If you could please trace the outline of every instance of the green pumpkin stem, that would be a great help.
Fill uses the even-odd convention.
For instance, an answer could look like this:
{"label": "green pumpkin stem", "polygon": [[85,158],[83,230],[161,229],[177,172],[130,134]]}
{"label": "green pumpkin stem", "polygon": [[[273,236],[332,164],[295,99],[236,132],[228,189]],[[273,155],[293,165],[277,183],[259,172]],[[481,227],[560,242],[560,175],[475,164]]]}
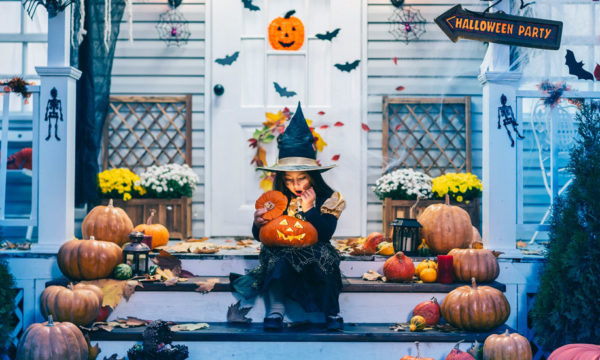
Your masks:
{"label": "green pumpkin stem", "polygon": [[291,10],[287,12],[284,17],[286,19],[288,19],[295,14],[296,11],[295,10]]}
{"label": "green pumpkin stem", "polygon": [[151,209],[151,213],[149,218],[147,219],[147,223],[145,224],[150,225],[152,224],[153,217],[155,216],[156,211],[155,209]]}

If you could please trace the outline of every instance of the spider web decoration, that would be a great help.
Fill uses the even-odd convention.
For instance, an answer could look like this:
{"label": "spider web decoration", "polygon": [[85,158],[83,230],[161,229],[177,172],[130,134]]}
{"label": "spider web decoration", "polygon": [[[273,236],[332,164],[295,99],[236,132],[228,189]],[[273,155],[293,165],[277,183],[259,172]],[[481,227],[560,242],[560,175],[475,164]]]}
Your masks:
{"label": "spider web decoration", "polygon": [[426,21],[422,16],[419,10],[414,11],[412,8],[408,7],[395,9],[389,19],[390,25],[389,33],[393,35],[395,39],[403,41],[407,44],[412,40],[418,39],[426,32],[425,27]]}
{"label": "spider web decoration", "polygon": [[160,39],[167,42],[167,46],[171,46],[173,45],[180,46],[183,44],[187,44],[189,38],[191,34],[187,20],[184,17],[175,7],[174,7],[159,15],[159,20],[156,26]]}

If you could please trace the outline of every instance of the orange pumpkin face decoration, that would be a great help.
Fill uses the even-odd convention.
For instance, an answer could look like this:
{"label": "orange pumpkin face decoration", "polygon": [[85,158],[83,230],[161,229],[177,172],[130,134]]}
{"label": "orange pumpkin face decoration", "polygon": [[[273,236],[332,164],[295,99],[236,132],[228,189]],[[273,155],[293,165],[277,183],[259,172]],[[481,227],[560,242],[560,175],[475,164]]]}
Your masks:
{"label": "orange pumpkin face decoration", "polygon": [[262,243],[267,246],[302,247],[313,245],[318,241],[318,235],[316,229],[309,222],[303,221],[291,216],[283,215],[262,226],[259,233],[259,238]]}
{"label": "orange pumpkin face decoration", "polygon": [[304,40],[304,26],[300,19],[291,15],[295,14],[295,10],[288,11],[284,17],[278,17],[271,21],[268,30],[268,39],[273,49],[278,50],[298,50],[302,47]]}

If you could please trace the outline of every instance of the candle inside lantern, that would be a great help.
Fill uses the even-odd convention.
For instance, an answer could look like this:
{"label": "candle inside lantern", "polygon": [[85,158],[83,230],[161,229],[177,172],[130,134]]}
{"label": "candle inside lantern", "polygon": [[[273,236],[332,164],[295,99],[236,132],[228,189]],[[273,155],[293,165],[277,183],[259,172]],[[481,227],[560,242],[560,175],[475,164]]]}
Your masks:
{"label": "candle inside lantern", "polygon": [[142,243],[146,244],[151,250],[152,248],[152,235],[150,235],[144,234],[144,237]]}
{"label": "candle inside lantern", "polygon": [[449,284],[453,283],[453,255],[438,255],[437,259],[438,261],[438,282],[445,284]]}

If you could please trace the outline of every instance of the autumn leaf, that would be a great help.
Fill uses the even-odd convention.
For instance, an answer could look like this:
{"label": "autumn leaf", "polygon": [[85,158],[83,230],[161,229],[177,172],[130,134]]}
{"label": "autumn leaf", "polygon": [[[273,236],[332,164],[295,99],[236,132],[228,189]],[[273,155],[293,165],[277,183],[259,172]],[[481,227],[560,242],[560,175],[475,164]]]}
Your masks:
{"label": "autumn leaf", "polygon": [[334,161],[338,161],[340,157],[340,154],[337,154],[333,156],[331,160]]}
{"label": "autumn leaf", "polygon": [[180,276],[180,280],[183,280],[189,278],[194,277],[196,276],[189,271],[183,269],[181,272]]}
{"label": "autumn leaf", "polygon": [[142,287],[143,289],[143,284],[137,281],[133,280],[126,280],[123,289],[123,297],[128,301],[131,296],[135,291],[136,287]]}
{"label": "autumn leaf", "polygon": [[398,86],[396,89],[396,91],[402,91],[406,88],[403,86]]}
{"label": "autumn leaf", "polygon": [[263,143],[266,144],[270,143],[274,140],[275,136],[271,134],[267,134],[269,135],[264,136],[262,140]]}
{"label": "autumn leaf", "polygon": [[319,110],[318,115],[322,115],[320,116],[325,115],[325,112],[324,111],[320,111]]}
{"label": "autumn leaf", "polygon": [[362,277],[363,280],[371,281],[375,281],[379,280],[383,278],[383,275],[373,270],[369,270],[368,272],[363,274]]}
{"label": "autumn leaf", "polygon": [[158,248],[160,249],[168,252],[179,253],[185,253],[189,252],[189,249],[192,244],[188,242],[177,242],[176,244],[172,245],[162,246]]}
{"label": "autumn leaf", "polygon": [[313,135],[315,138],[315,146],[318,152],[322,152],[324,147],[328,145],[327,144],[318,133],[314,132],[313,131]]}
{"label": "autumn leaf", "polygon": [[167,287],[176,285],[178,283],[179,279],[178,277],[171,277],[164,281],[164,285],[167,286]]}
{"label": "autumn leaf", "polygon": [[202,238],[191,238],[184,241],[186,242],[203,242],[209,239],[208,237],[204,237]]}
{"label": "autumn leaf", "polygon": [[283,112],[281,110],[277,112],[279,113],[271,113],[267,112],[266,115],[267,121],[263,122],[263,126],[270,128],[280,121],[285,120],[285,116]]}
{"label": "autumn leaf", "polygon": [[394,130],[396,131],[396,132],[400,130],[402,126],[402,124],[397,124]]}
{"label": "autumn leaf", "polygon": [[125,320],[125,324],[129,327],[136,327],[143,326],[147,325],[147,322],[143,320],[133,317],[129,317]]}
{"label": "autumn leaf", "polygon": [[219,278],[212,278],[204,281],[200,281],[195,283],[198,287],[194,290],[200,292],[205,293],[209,292],[213,290],[215,285],[219,282]]}
{"label": "autumn leaf", "polygon": [[398,59],[399,58],[395,57],[393,59],[395,65],[397,65]]}
{"label": "autumn leaf", "polygon": [[260,182],[259,187],[265,192],[272,190],[273,185],[273,181],[268,177],[264,177]]}
{"label": "autumn leaf", "polygon": [[330,126],[328,125],[322,125],[318,128],[321,129],[326,129]]}
{"label": "autumn leaf", "polygon": [[249,140],[248,138],[249,146],[249,147],[254,148],[256,148],[258,144],[258,140],[254,138],[250,138]]}
{"label": "autumn leaf", "polygon": [[103,301],[102,306],[108,306],[114,309],[118,304],[124,295],[127,301],[137,286],[142,286],[141,283],[135,280],[129,280],[125,281],[112,279],[98,279],[100,280],[84,281],[80,283],[99,286],[103,293]]}
{"label": "autumn leaf", "polygon": [[344,123],[340,121],[338,121],[335,123],[334,124],[335,127],[339,127],[344,126]]}
{"label": "autumn leaf", "polygon": [[366,131],[370,131],[370,129],[368,125],[364,123],[361,123],[361,125],[362,129]]}
{"label": "autumn leaf", "polygon": [[104,360],[126,360],[123,358],[118,358],[118,355],[115,353],[113,354],[109,357],[104,357]]}
{"label": "autumn leaf", "polygon": [[597,64],[594,70],[594,74],[596,81],[600,81],[600,64]]}
{"label": "autumn leaf", "polygon": [[88,334],[85,334],[84,338],[85,338],[88,348],[88,360],[96,360],[96,359],[101,351],[99,347],[99,344],[97,343],[93,346],[91,345],[91,341]]}
{"label": "autumn leaf", "polygon": [[203,329],[207,329],[211,326],[207,323],[183,323],[185,324],[180,324],[174,325],[170,327],[170,330],[174,332],[189,331],[194,331]]}
{"label": "autumn leaf", "polygon": [[246,317],[247,313],[253,308],[251,307],[240,308],[241,301],[236,302],[238,303],[233,304],[228,307],[227,317],[227,321],[231,323],[249,323],[253,320]]}
{"label": "autumn leaf", "polygon": [[258,146],[257,151],[251,162],[251,164],[256,163],[256,165],[260,167],[266,165],[266,151],[262,146]]}
{"label": "autumn leaf", "polygon": [[166,269],[171,270],[174,276],[178,276],[181,272],[181,260],[164,250],[160,250],[159,255],[154,258],[153,262],[161,268],[161,269],[166,270]]}

